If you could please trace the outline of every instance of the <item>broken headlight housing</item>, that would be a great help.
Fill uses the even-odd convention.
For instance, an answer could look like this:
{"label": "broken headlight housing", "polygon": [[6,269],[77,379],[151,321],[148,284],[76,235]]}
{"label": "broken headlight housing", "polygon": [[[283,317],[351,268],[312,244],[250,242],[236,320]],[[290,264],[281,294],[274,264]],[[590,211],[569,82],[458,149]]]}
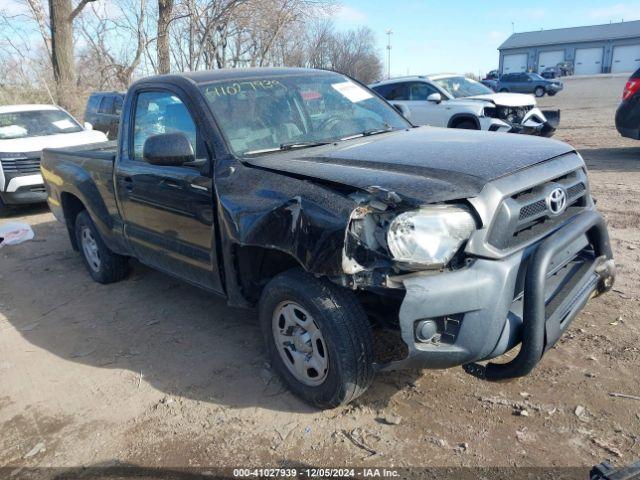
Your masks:
{"label": "broken headlight housing", "polygon": [[387,234],[387,244],[394,260],[407,269],[439,268],[448,264],[464,242],[468,240],[472,233],[476,228],[475,220],[468,208],[457,205],[434,205],[403,213],[394,218],[389,226]]}

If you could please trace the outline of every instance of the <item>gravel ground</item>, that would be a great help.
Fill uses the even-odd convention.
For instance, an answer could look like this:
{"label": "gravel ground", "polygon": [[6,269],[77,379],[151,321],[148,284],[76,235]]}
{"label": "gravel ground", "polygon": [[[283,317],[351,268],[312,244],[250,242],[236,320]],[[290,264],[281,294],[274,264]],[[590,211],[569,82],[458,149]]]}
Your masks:
{"label": "gravel ground", "polygon": [[255,313],[228,308],[224,302],[180,281],[136,264],[128,280],[107,287],[91,282],[78,256],[70,249],[64,228],[45,210],[23,211],[13,219],[30,223],[37,234],[34,241],[0,250],[0,464],[13,470],[22,467],[69,467],[124,464],[159,467],[316,465],[321,466],[590,466],[607,458],[626,464],[640,456],[640,400],[610,396],[610,392],[640,396],[639,368],[640,252],[640,142],[622,139],[614,129],[613,117],[625,80],[622,76],[567,80],[564,92],[540,103],[562,108],[562,122],[556,138],[570,142],[582,153],[589,167],[594,196],[608,221],[620,274],[614,291],[592,301],[530,377],[506,383],[488,383],[473,379],[459,368],[442,371],[413,371],[378,375],[371,389],[352,405],[325,412],[315,411],[289,394],[266,367]]}

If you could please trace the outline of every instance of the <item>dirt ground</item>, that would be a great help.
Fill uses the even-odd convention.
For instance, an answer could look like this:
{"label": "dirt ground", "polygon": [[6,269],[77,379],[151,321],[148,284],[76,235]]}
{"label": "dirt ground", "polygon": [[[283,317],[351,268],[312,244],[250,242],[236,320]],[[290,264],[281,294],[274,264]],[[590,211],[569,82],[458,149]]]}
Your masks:
{"label": "dirt ground", "polygon": [[534,374],[521,380],[498,384],[478,381],[457,368],[444,371],[413,371],[378,375],[370,390],[352,405],[321,413],[288,394],[266,366],[255,313],[228,308],[223,301],[180,281],[136,264],[128,280],[107,287],[91,281],[77,254],[70,249],[65,229],[45,209],[23,211],[12,219],[29,222],[37,234],[33,241],[0,250],[0,466],[9,466],[17,477],[21,467],[68,467],[127,464],[159,467],[316,465],[321,466],[590,466],[608,458],[622,464],[640,458],[640,401],[609,394],[640,395],[640,230],[640,143],[619,137],[612,121],[626,79],[621,77],[566,80],[566,90],[554,98],[545,97],[541,104],[562,109],[562,126],[555,137],[577,147],[589,166],[593,192],[608,221],[619,272],[615,291],[592,301],[555,348],[548,352]]}

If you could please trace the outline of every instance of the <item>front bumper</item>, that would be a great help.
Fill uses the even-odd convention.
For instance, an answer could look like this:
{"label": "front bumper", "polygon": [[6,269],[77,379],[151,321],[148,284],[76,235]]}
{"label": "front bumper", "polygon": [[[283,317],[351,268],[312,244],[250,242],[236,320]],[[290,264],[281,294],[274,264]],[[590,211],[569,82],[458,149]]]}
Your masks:
{"label": "front bumper", "polygon": [[46,202],[46,193],[42,177],[40,173],[25,174],[7,173],[0,170],[0,197],[5,205],[17,205]]}
{"label": "front bumper", "polygon": [[517,122],[510,122],[504,119],[491,117],[485,117],[481,118],[481,128],[484,130],[509,133],[517,133],[547,137],[551,137],[555,132],[558,127],[560,120],[560,110],[553,110],[541,111],[538,107],[530,109],[523,118]]}
{"label": "front bumper", "polygon": [[[399,317],[402,338],[409,351],[404,359],[383,365],[381,369],[416,368],[446,368],[496,358],[522,342],[521,353],[528,355],[524,362],[520,354],[516,358],[518,365],[498,368],[474,366],[471,371],[482,376],[508,378],[527,374],[541,358],[543,353],[556,342],[590,297],[611,288],[615,275],[607,231],[601,216],[595,210],[588,210],[577,216],[567,224],[540,242],[500,260],[477,258],[469,266],[460,270],[436,274],[418,273],[395,279],[403,284],[406,290]],[[420,326],[425,322],[434,322],[437,332],[431,339],[419,338]]]}
{"label": "front bumper", "polygon": [[615,120],[615,124],[618,131],[623,137],[640,140],[640,95],[636,95],[635,97],[621,103],[616,112]]}

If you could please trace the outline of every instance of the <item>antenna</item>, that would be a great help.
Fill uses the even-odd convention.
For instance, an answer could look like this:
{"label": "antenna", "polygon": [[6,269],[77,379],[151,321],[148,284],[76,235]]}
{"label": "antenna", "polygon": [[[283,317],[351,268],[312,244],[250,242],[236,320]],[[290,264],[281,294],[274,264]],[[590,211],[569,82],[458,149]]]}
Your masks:
{"label": "antenna", "polygon": [[388,73],[387,78],[391,78],[391,48],[392,50],[391,41],[391,36],[394,32],[390,29],[386,29],[386,34],[388,37],[388,43],[386,49],[387,47],[388,53]]}

